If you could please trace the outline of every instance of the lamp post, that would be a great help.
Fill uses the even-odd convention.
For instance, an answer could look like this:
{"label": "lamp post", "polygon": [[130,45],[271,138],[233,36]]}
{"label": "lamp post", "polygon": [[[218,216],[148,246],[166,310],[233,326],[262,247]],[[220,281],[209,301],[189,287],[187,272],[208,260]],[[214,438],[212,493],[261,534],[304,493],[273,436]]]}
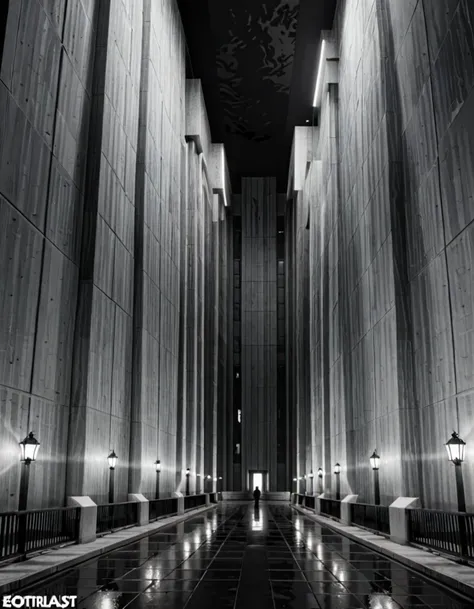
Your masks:
{"label": "lamp post", "polygon": [[34,432],[30,432],[19,445],[20,445],[21,455],[20,459],[22,463],[22,467],[20,483],[19,504],[19,511],[25,511],[27,507],[29,480],[29,467],[32,462],[36,461],[36,459],[40,444],[34,436]]}
{"label": "lamp post", "polygon": [[209,473],[206,478],[207,482],[207,491],[208,493],[212,493],[212,477]]}
{"label": "lamp post", "polygon": [[[221,476],[218,477],[219,482],[220,492],[220,498],[222,501],[223,484],[223,477]],[[219,496],[219,493],[218,494]]]}
{"label": "lamp post", "polygon": [[369,459],[374,475],[374,497],[375,505],[380,505],[380,496],[379,475],[380,457],[377,453],[375,448],[373,453]]}
{"label": "lamp post", "polygon": [[110,471],[109,482],[109,503],[112,504],[114,503],[114,485],[115,469],[118,458],[113,449],[107,458],[109,466]]}
{"label": "lamp post", "polygon": [[318,468],[318,472],[319,488],[319,494],[322,494],[323,492],[323,470],[320,466],[320,468]]}
{"label": "lamp post", "polygon": [[294,486],[294,491],[297,495],[298,488],[297,487],[298,483],[298,479],[295,477],[293,478]]}
{"label": "lamp post", "polygon": [[334,467],[334,473],[336,476],[336,500],[340,500],[340,477],[341,467],[339,463],[336,463]]}
{"label": "lamp post", "polygon": [[156,479],[156,483],[155,498],[159,500],[159,490],[160,480],[161,464],[159,459],[158,458],[155,462]]}
{"label": "lamp post", "polygon": [[[466,513],[466,504],[463,478],[461,465],[464,460],[466,443],[461,439],[457,433],[453,431],[451,438],[445,445],[448,453],[448,458],[455,466],[456,484],[457,494],[458,512],[462,513]],[[466,526],[464,514],[459,514],[458,518],[459,526],[459,531],[461,559],[461,563],[466,563],[467,552]]]}
{"label": "lamp post", "polygon": [[447,450],[449,459],[455,466],[458,509],[459,512],[466,512],[466,507],[464,487],[461,465],[464,460],[466,443],[460,438],[457,433],[453,431],[451,438],[445,445]]}
{"label": "lamp post", "polygon": [[314,475],[313,470],[311,470],[309,475],[310,483],[310,494],[313,495],[314,493]]}
{"label": "lamp post", "polygon": [[[30,464],[36,460],[40,444],[34,436],[34,432],[30,432],[27,437],[25,437],[23,441],[19,443],[21,452],[20,458],[22,465],[20,482],[19,503],[19,511],[22,512],[27,510]],[[23,555],[25,554],[26,544],[26,514],[22,514],[19,518],[18,552]]]}
{"label": "lamp post", "polygon": [[186,470],[186,489],[185,493],[186,495],[190,495],[190,469],[189,466]]}

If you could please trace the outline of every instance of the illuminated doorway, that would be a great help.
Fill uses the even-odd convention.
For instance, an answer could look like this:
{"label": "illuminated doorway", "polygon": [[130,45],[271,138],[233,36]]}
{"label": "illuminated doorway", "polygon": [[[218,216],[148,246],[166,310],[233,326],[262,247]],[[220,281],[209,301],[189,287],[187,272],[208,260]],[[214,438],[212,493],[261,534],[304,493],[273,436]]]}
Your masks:
{"label": "illuminated doorway", "polygon": [[267,484],[268,476],[268,472],[265,470],[249,470],[248,475],[248,480],[249,490],[253,491],[257,485],[263,494],[263,492],[268,492],[268,482]]}
{"label": "illuminated doorway", "polygon": [[263,475],[261,472],[257,472],[253,474],[253,481],[252,488],[255,489],[258,485],[258,487],[261,491],[263,487]]}

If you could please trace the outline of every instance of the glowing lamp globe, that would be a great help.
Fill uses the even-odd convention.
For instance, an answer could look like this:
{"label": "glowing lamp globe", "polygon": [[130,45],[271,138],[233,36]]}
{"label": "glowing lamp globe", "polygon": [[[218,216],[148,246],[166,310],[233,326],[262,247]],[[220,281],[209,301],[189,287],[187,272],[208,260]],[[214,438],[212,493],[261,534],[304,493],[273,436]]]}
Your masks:
{"label": "glowing lamp globe", "polygon": [[34,432],[30,432],[26,438],[21,442],[19,443],[21,452],[21,461],[28,464],[36,460],[36,459],[40,444],[34,436]]}
{"label": "glowing lamp globe", "polygon": [[116,466],[118,458],[114,450],[109,454],[110,455],[106,458],[108,459],[109,467],[112,470],[114,470]]}
{"label": "glowing lamp globe", "polygon": [[448,453],[448,457],[454,464],[459,465],[464,461],[465,457],[465,451],[466,443],[459,437],[457,433],[453,431],[452,435],[450,439],[445,445]]}
{"label": "glowing lamp globe", "polygon": [[371,466],[373,470],[378,470],[380,465],[380,456],[376,453],[375,449],[373,453],[369,458]]}

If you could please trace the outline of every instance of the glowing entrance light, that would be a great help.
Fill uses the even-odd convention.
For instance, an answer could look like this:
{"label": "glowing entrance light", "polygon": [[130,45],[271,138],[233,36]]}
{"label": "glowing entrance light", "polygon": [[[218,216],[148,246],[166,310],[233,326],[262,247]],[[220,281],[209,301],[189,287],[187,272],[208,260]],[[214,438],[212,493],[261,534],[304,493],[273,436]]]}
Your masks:
{"label": "glowing entrance light", "polygon": [[318,107],[318,100],[322,83],[322,75],[325,56],[325,48],[326,42],[324,39],[322,42],[320,54],[319,64],[317,77],[314,95],[313,103],[313,107]]}

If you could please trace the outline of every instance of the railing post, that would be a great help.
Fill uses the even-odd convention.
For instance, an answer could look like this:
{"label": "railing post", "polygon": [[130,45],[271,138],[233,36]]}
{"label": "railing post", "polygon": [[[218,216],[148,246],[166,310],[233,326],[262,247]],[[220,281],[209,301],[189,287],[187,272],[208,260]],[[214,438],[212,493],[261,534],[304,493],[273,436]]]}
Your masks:
{"label": "railing post", "polygon": [[324,499],[326,494],[322,493],[315,497],[315,513],[317,514],[321,514],[321,499]]}
{"label": "railing post", "polygon": [[398,497],[389,507],[390,535],[390,539],[395,542],[400,544],[405,545],[409,542],[408,520],[407,509],[419,507],[419,498],[413,497]]}
{"label": "railing post", "polygon": [[89,496],[77,496],[75,497],[68,497],[67,502],[68,506],[80,507],[79,531],[78,536],[78,544],[88,543],[96,539],[97,519],[97,506]]}
{"label": "railing post", "polygon": [[137,521],[138,526],[143,526],[149,524],[149,501],[141,494],[128,494],[128,501],[133,502],[137,502],[138,504],[137,508],[138,512],[138,516]]}
{"label": "railing post", "polygon": [[359,495],[348,495],[342,499],[341,504],[341,523],[343,524],[350,525],[352,520],[351,515],[351,503],[356,503]]}

